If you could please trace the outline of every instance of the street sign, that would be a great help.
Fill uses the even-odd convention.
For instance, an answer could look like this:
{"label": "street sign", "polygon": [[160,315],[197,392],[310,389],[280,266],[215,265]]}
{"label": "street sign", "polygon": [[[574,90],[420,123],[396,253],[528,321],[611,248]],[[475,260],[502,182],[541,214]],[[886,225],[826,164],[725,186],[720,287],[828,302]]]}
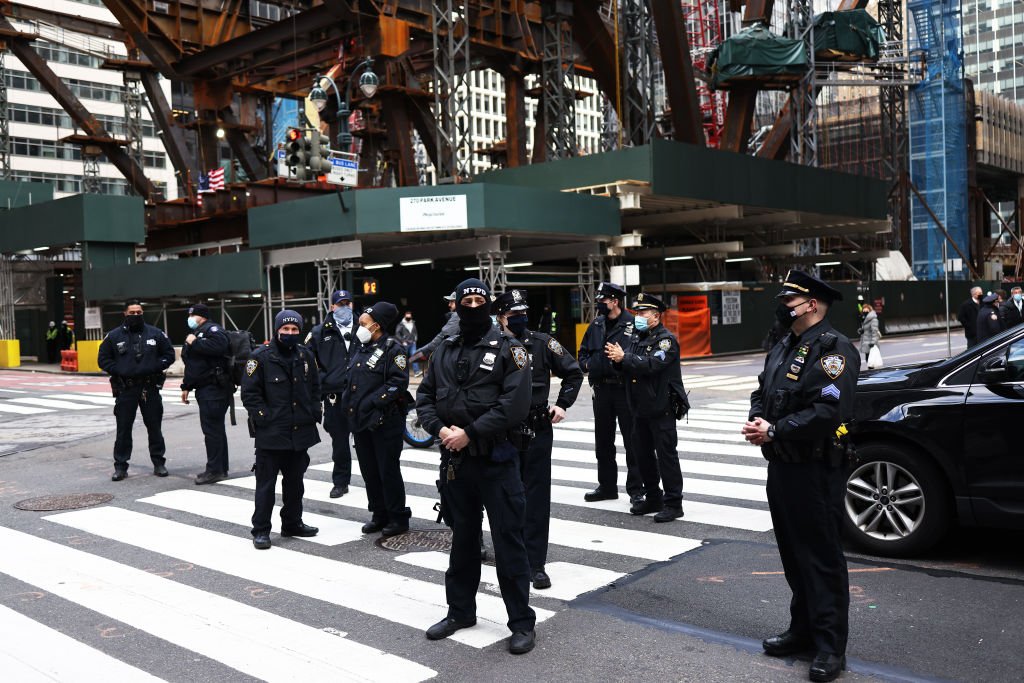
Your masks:
{"label": "street sign", "polygon": [[327,176],[327,183],[336,184],[349,187],[356,187],[358,184],[358,155],[352,153],[338,152],[331,152],[329,158],[331,167],[330,172]]}
{"label": "street sign", "polygon": [[284,143],[278,143],[278,147],[275,154],[277,170],[278,177],[289,178],[289,170],[287,162],[287,155]]}
{"label": "street sign", "polygon": [[102,329],[101,307],[86,307],[84,312],[85,324],[85,329]]}

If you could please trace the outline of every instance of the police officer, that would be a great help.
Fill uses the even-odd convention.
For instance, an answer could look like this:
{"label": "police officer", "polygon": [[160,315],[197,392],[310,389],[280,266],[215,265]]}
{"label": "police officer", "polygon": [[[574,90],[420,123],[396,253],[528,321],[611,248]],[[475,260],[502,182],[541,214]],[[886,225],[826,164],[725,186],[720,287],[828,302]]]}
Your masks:
{"label": "police officer", "polygon": [[598,465],[598,487],[584,496],[586,501],[591,502],[618,498],[616,451],[615,440],[617,422],[623,437],[627,465],[626,490],[632,504],[641,500],[644,494],[643,482],[636,463],[632,442],[632,421],[621,374],[615,372],[605,353],[605,343],[627,344],[634,330],[634,316],[624,308],[627,294],[621,286],[605,282],[597,290],[597,316],[588,328],[581,343],[578,356],[580,366],[588,375],[588,380],[593,390],[593,409],[595,421],[595,452]]}
{"label": "police officer", "polygon": [[988,294],[981,300],[981,304],[976,321],[976,343],[979,344],[996,335],[1003,331],[1002,321],[999,314],[998,294],[993,292]]}
{"label": "police officer", "polygon": [[229,339],[222,327],[211,321],[209,308],[203,302],[190,306],[187,323],[191,333],[186,337],[181,356],[186,368],[181,386],[183,403],[187,404],[189,393],[194,390],[199,407],[200,424],[205,440],[207,459],[205,471],[196,476],[196,485],[214,483],[227,478],[228,466],[228,445],[225,427],[225,416],[231,402],[234,389],[228,366]]}
{"label": "police officer", "polygon": [[400,464],[406,413],[400,408],[404,403],[409,382],[408,359],[405,347],[384,331],[393,325],[398,316],[398,309],[390,302],[380,301],[365,309],[359,318],[356,336],[359,343],[351,357],[348,373],[348,382],[342,400],[348,423],[354,437],[356,452],[365,486],[371,520],[362,527],[362,533],[369,534],[381,532],[386,538],[408,532],[411,513],[405,502],[405,491]]}
{"label": "police officer", "polygon": [[476,595],[480,578],[481,504],[486,510],[491,529],[499,587],[508,612],[508,627],[513,633],[509,645],[510,653],[521,654],[530,651],[535,645],[535,613],[529,606],[530,568],[523,537],[525,497],[518,467],[518,451],[509,439],[509,433],[517,429],[529,412],[531,390],[528,352],[518,341],[491,324],[489,288],[478,279],[467,279],[456,288],[457,313],[460,321],[459,334],[446,339],[430,358],[430,366],[417,394],[417,412],[423,427],[441,441],[441,501],[448,514],[453,531],[453,543],[445,581],[449,614],[425,632],[430,640],[445,639],[459,630],[476,625]]}
{"label": "police officer", "polygon": [[[635,312],[634,331],[626,349],[619,343],[606,343],[606,354],[624,379],[629,410],[633,416],[632,437],[634,455],[644,484],[645,498],[634,502],[630,509],[631,514],[642,515],[655,511],[654,522],[668,522],[683,516],[682,503],[683,480],[677,452],[676,403],[686,398],[682,386],[678,341],[661,323],[661,316],[668,308],[660,299],[648,293],[639,293],[633,308]],[[659,479],[664,488],[664,495],[659,487]]]}
{"label": "police officer", "polygon": [[271,343],[256,350],[246,364],[241,391],[242,402],[247,411],[255,441],[255,509],[252,519],[253,544],[256,549],[270,549],[271,518],[275,501],[275,489],[278,472],[282,477],[281,536],[313,537],[319,530],[302,522],[303,476],[310,462],[307,449],[320,441],[317,425],[321,417],[320,382],[315,360],[311,351],[299,343],[303,321],[299,313],[286,309],[277,314],[274,321],[275,335]]}
{"label": "police officer", "polygon": [[[545,570],[549,532],[551,487],[551,465],[553,434],[552,425],[564,420],[568,409],[575,403],[583,381],[583,373],[575,359],[549,334],[528,330],[528,314],[527,291],[514,289],[499,296],[493,305],[502,328],[512,333],[526,348],[530,357],[532,391],[530,412],[524,424],[526,434],[531,435],[527,449],[520,451],[520,466],[526,499],[524,535],[534,589],[545,589],[551,587],[551,581]],[[552,372],[561,379],[559,394],[554,406],[547,405]]]}
{"label": "police officer", "polygon": [[826,317],[831,304],[842,299],[842,294],[827,284],[800,271],[790,271],[780,293],[775,317],[791,331],[768,353],[758,388],[752,393],[749,419],[741,431],[749,442],[759,446],[769,463],[766,488],[774,529],[786,579],[792,591],[789,629],[762,642],[766,655],[785,656],[805,651],[817,651],[809,672],[811,681],[833,681],[845,666],[848,625],[849,590],[847,568],[839,536],[845,486],[846,447],[841,437],[841,424],[852,419],[860,356],[848,339],[833,328]]}
{"label": "police officer", "polygon": [[165,371],[175,360],[174,350],[166,334],[161,330],[144,322],[142,305],[136,298],[126,302],[124,322],[105,336],[98,351],[98,364],[103,371],[109,374],[113,394],[116,399],[114,408],[117,430],[114,448],[114,470],[112,482],[125,479],[132,450],[132,428],[137,410],[141,411],[148,434],[149,449],[154,475],[162,477],[168,476],[165,457],[166,448],[161,429],[163,410],[160,392],[165,379]]}
{"label": "police officer", "polygon": [[345,290],[337,290],[331,294],[331,312],[321,325],[315,326],[306,339],[306,343],[315,355],[320,373],[320,380],[323,404],[323,426],[332,438],[332,458],[333,462],[331,498],[337,498],[347,493],[351,478],[351,452],[349,440],[350,430],[345,412],[340,400],[346,386],[349,361],[358,343],[354,339],[354,320],[351,294]]}

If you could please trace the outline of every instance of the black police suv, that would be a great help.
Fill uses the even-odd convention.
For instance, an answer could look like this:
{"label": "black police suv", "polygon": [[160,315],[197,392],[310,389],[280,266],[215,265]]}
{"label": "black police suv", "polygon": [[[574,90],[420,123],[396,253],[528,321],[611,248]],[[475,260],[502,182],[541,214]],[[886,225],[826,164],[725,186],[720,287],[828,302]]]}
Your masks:
{"label": "black police suv", "polygon": [[920,553],[936,543],[953,524],[1024,529],[1024,325],[1018,325],[958,355],[942,361],[864,371],[859,375],[855,420],[850,427],[858,458],[851,469],[846,488],[844,526],[848,536],[858,547],[877,555],[906,556]]}

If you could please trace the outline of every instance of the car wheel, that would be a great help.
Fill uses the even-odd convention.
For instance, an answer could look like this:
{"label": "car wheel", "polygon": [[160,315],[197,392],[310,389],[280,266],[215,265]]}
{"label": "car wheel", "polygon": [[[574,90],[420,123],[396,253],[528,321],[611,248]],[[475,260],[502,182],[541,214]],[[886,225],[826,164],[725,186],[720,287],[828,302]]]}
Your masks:
{"label": "car wheel", "polygon": [[951,518],[951,508],[943,476],[925,457],[894,446],[879,444],[868,444],[857,448],[858,462],[851,470],[847,480],[845,498],[844,531],[857,546],[871,553],[886,556],[906,556],[920,553],[935,544],[948,529]]}

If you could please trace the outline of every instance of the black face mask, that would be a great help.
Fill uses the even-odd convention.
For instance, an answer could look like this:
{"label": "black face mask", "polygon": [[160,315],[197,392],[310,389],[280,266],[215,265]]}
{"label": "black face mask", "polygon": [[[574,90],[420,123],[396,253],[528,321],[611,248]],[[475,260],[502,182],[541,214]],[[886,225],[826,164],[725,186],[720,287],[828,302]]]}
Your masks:
{"label": "black face mask", "polygon": [[493,325],[490,315],[488,306],[484,305],[476,307],[468,307],[458,304],[457,311],[460,322],[460,331],[465,338],[472,340],[479,340]]}
{"label": "black face mask", "polygon": [[528,315],[518,315],[516,316],[509,316],[506,320],[509,330],[517,337],[522,337],[527,329],[528,327]]}
{"label": "black face mask", "polygon": [[595,307],[597,315],[606,316],[610,313],[609,305],[605,302],[598,302]]}
{"label": "black face mask", "polygon": [[130,331],[137,332],[142,330],[144,325],[143,316],[142,314],[127,314],[125,317],[125,324]]}
{"label": "black face mask", "polygon": [[292,334],[279,333],[277,339],[279,347],[282,351],[289,352],[293,350],[299,343],[300,334],[296,333]]}
{"label": "black face mask", "polygon": [[795,315],[795,309],[808,302],[803,302],[792,307],[787,306],[784,302],[780,302],[777,307],[775,312],[776,318],[782,327],[787,329],[791,328],[796,319],[804,314]]}

